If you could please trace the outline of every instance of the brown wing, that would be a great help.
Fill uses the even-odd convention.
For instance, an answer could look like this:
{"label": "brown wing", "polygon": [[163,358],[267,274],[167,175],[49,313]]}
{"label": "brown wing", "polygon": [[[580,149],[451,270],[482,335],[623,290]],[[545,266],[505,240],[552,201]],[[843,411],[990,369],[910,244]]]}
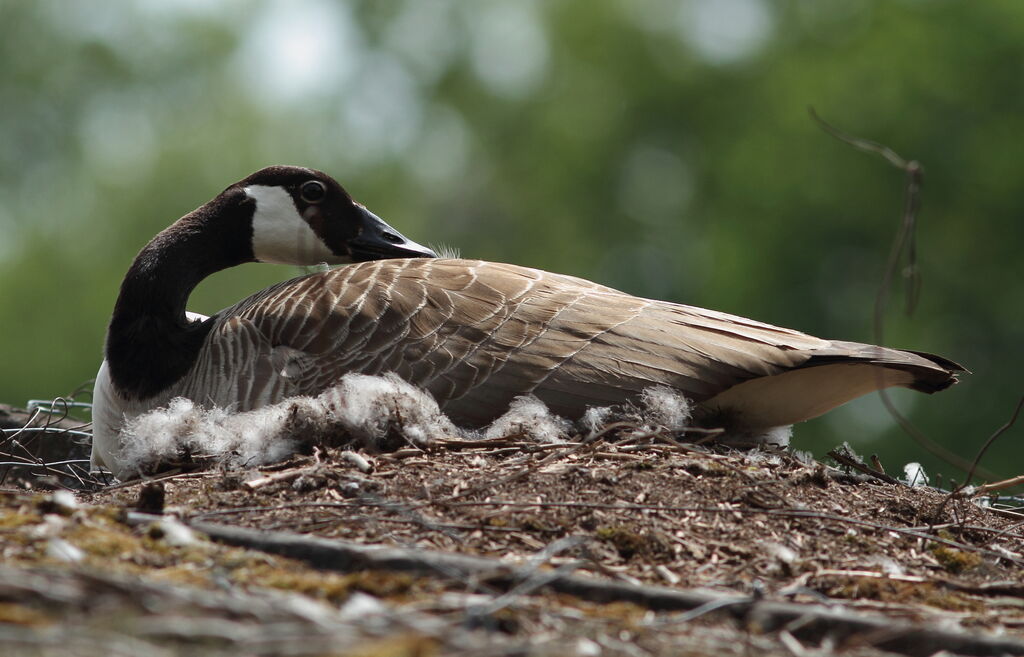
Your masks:
{"label": "brown wing", "polygon": [[[279,353],[286,349],[293,394],[317,394],[347,372],[378,373],[392,371],[429,391],[456,422],[483,425],[504,412],[513,397],[533,392],[558,413],[577,418],[587,407],[625,401],[651,385],[673,386],[695,401],[708,401],[715,409],[743,412],[750,395],[722,399],[721,395],[747,381],[770,381],[785,373],[810,369],[814,366],[860,364],[901,373],[900,377],[876,381],[885,385],[914,385],[921,369],[949,384],[954,378],[943,366],[919,355],[852,343],[833,342],[719,312],[634,297],[584,280],[511,265],[478,261],[413,259],[377,261],[344,267],[275,286],[229,310],[255,325]],[[844,386],[844,369],[831,375],[841,381],[822,399],[814,398],[817,381],[785,394],[812,398],[775,401],[767,419],[748,413],[748,424],[803,419],[867,391],[862,380]],[[758,388],[754,400],[766,396]]]}

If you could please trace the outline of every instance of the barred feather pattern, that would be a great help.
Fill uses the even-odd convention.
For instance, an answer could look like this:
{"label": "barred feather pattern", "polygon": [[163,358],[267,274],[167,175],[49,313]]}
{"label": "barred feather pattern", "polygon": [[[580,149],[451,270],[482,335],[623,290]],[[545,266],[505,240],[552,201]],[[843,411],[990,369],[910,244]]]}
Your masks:
{"label": "barred feather pattern", "polygon": [[481,427],[505,411],[513,397],[533,393],[558,414],[577,419],[589,407],[625,402],[653,385],[670,385],[701,405],[705,415],[731,414],[745,426],[789,424],[812,417],[873,389],[897,384],[931,392],[953,384],[958,365],[937,357],[855,343],[830,341],[728,314],[633,296],[581,279],[508,264],[452,259],[389,259],[349,265],[274,285],[211,318],[215,323],[191,373],[168,393],[208,404],[246,411],[293,396],[318,394],[349,372],[373,374],[392,372],[430,392],[455,423]]}

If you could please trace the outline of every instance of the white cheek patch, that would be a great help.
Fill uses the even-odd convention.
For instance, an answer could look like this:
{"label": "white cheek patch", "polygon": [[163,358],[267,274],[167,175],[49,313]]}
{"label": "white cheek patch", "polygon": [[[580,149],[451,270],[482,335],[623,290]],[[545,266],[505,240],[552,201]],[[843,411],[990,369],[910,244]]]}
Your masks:
{"label": "white cheek patch", "polygon": [[279,264],[312,265],[338,259],[299,214],[290,194],[280,186],[251,185],[244,188],[245,193],[257,203],[252,222],[253,230],[252,247],[256,259],[262,262]]}

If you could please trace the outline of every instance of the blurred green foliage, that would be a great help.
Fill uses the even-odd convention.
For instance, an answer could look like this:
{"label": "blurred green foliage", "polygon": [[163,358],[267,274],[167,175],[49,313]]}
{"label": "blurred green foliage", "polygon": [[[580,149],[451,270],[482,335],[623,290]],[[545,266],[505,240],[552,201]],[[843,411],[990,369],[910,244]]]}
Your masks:
{"label": "blurred green foliage", "polygon": [[[918,248],[924,283],[922,302],[912,318],[900,313],[898,291],[887,315],[886,343],[944,354],[975,371],[962,384],[938,397],[895,396],[928,436],[968,457],[1003,420],[1022,391],[1024,180],[1017,162],[1024,128],[1024,4],[1014,0],[971,3],[948,0],[717,0],[661,3],[655,0],[270,2],[0,1],[0,290],[1,400],[16,403],[68,393],[94,374],[119,281],[137,250],[158,230],[257,168],[274,163],[303,164],[333,173],[358,198],[417,241],[453,244],[467,256],[513,262],[586,277],[638,294],[720,309],[830,337],[871,342],[872,303],[901,211],[902,173],[825,135],[808,117],[807,106],[847,131],[879,141],[924,164],[926,173]],[[844,439],[895,468],[909,459],[950,473],[895,427],[875,399],[865,399],[797,429],[795,444],[821,452]],[[209,313],[295,271],[250,264],[211,278],[194,294],[191,309]],[[1024,455],[1018,427],[995,446],[985,464],[1002,474],[1019,474]]]}

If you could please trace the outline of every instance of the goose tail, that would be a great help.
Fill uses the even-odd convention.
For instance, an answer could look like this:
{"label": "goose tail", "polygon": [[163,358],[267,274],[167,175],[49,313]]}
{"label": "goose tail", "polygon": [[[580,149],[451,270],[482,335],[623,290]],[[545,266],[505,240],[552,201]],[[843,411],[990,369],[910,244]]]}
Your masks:
{"label": "goose tail", "polygon": [[747,431],[790,425],[819,416],[862,395],[891,387],[903,387],[930,394],[943,390],[957,383],[959,375],[969,373],[967,369],[951,360],[925,352],[906,351],[850,342],[832,341],[827,348],[817,350],[802,364],[775,375],[751,379],[730,388],[700,404],[699,410],[705,424],[717,423],[731,429]]}
{"label": "goose tail", "polygon": [[818,350],[801,366],[805,368],[840,363],[867,363],[883,369],[905,372],[913,377],[900,384],[896,384],[929,394],[943,390],[956,383],[960,374],[970,373],[963,366],[946,358],[925,352],[901,350],[854,342],[838,341],[831,341],[829,348]]}

